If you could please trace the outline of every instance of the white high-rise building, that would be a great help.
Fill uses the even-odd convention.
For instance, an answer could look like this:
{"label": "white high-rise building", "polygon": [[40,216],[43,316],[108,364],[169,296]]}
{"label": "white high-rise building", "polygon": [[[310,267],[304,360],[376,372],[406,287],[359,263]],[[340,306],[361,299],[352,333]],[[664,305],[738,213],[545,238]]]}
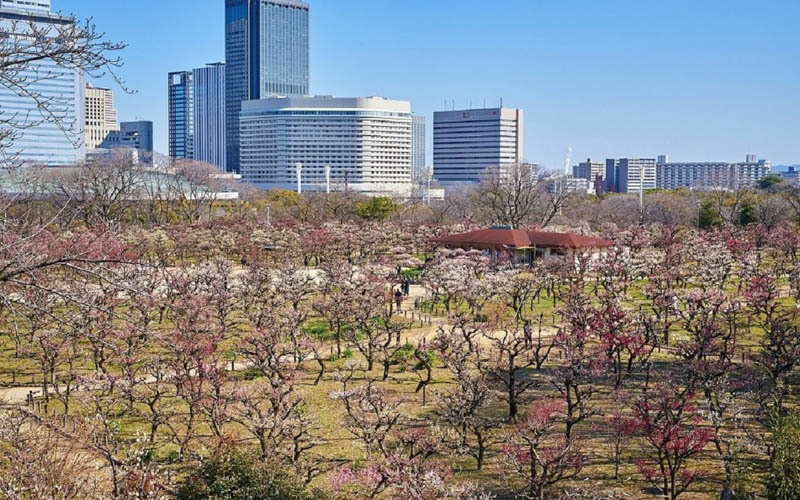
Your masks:
{"label": "white high-rise building", "polygon": [[10,9],[46,13],[50,14],[51,5],[50,0],[0,0],[0,9]]}
{"label": "white high-rise building", "polygon": [[348,190],[366,193],[407,195],[411,192],[412,144],[412,118],[409,102],[392,100],[378,97],[354,98],[337,98],[329,96],[311,97],[286,97],[247,101],[243,102],[240,121],[241,151],[240,161],[243,180],[263,188],[297,189],[299,183],[301,190]]}
{"label": "white high-rise building", "polygon": [[[25,92],[0,85],[0,120],[10,123],[14,131],[14,137],[3,144],[4,153],[11,163],[33,164],[53,166],[73,165],[85,160],[85,83],[83,73],[73,68],[66,68],[46,59],[29,63],[17,74],[18,78],[26,80]],[[6,37],[24,39],[28,36],[31,24],[47,31],[44,36],[58,37],[59,29],[75,22],[70,18],[50,13],[50,2],[46,0],[0,0],[0,27]],[[41,106],[40,102],[47,102],[46,108]]]}
{"label": "white high-rise building", "polygon": [[195,160],[214,165],[225,171],[226,167],[226,138],[225,69],[225,63],[215,63],[193,70],[193,99],[194,125],[193,156]]}
{"label": "white high-rise building", "polygon": [[771,172],[771,163],[767,160],[758,160],[756,155],[747,155],[746,161],[737,163],[717,162],[660,162],[657,166],[657,184],[659,188],[670,190],[679,188],[703,190],[716,189],[741,189],[753,187],[764,177]]}
{"label": "white high-rise building", "polygon": [[91,84],[87,84],[85,94],[85,144],[88,152],[100,147],[103,142],[107,140],[112,133],[119,132],[120,128],[117,111],[114,105],[114,94],[110,89],[100,88],[95,88]]}
{"label": "white high-rise building", "polygon": [[523,111],[518,109],[494,108],[438,112],[434,113],[433,161],[434,165],[434,176],[445,186],[479,182],[484,171],[488,168],[523,163]]}

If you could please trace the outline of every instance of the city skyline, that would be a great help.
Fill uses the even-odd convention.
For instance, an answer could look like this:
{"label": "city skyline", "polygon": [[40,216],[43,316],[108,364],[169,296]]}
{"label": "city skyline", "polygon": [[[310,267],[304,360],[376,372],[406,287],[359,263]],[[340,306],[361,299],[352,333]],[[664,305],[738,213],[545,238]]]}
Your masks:
{"label": "city skyline", "polygon": [[[456,14],[444,3],[408,2],[401,5],[357,0],[335,4],[318,0],[311,2],[311,94],[376,95],[411,101],[413,111],[428,118],[428,158],[431,162],[432,112],[444,110],[454,99],[456,108],[496,106],[502,96],[505,105],[526,111],[525,160],[562,170],[567,149],[573,147],[573,158],[651,157],[668,151],[675,161],[733,161],[753,152],[777,165],[800,162],[800,147],[793,138],[800,126],[799,62],[786,56],[799,42],[791,36],[791,22],[800,12],[800,6],[784,0],[756,6],[740,1],[698,4],[682,1],[646,6],[632,1],[576,2],[569,6],[554,2],[510,1],[504,11],[481,9],[482,2],[464,1]],[[166,97],[162,84],[165,73],[224,59],[224,6],[219,2],[188,3],[181,0],[160,5],[158,18],[148,17],[152,25],[148,36],[142,35],[137,17],[151,11],[143,0],[140,11],[118,20],[113,7],[97,0],[54,0],[53,10],[91,17],[111,38],[129,42],[122,74],[138,95],[117,94],[120,119],[153,119],[156,123],[156,149],[166,154]],[[90,81],[97,86],[110,85],[103,81]],[[392,19],[392,25],[381,24],[381,19]]]}

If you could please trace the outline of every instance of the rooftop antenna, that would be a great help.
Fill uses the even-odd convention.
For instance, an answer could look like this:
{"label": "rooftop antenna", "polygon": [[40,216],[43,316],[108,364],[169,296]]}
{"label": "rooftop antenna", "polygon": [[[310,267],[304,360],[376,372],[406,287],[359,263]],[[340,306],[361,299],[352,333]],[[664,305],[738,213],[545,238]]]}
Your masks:
{"label": "rooftop antenna", "polygon": [[500,108],[503,108],[503,98],[501,95],[500,100]]}

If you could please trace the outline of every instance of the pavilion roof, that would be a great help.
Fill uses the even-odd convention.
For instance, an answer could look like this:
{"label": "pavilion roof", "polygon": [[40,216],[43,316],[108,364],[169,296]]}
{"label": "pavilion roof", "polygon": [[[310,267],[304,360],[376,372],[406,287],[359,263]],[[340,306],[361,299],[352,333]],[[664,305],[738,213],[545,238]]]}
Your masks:
{"label": "pavilion roof", "polygon": [[454,234],[432,240],[438,244],[456,246],[499,247],[504,247],[521,249],[534,247],[547,248],[565,248],[569,249],[588,248],[606,248],[612,245],[611,241],[599,238],[568,233],[556,233],[503,228],[488,228],[464,233]]}

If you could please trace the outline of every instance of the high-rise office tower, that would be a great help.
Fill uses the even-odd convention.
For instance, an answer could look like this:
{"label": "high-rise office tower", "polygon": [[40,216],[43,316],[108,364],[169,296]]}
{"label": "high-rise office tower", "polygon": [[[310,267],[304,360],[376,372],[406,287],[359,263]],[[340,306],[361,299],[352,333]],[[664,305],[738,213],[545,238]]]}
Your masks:
{"label": "high-rise office tower", "polygon": [[424,116],[414,115],[412,118],[412,177],[415,182],[422,182],[425,178],[427,174],[426,169],[426,119]]}
{"label": "high-rise office tower", "polygon": [[189,71],[169,72],[168,79],[168,122],[169,144],[169,155],[171,159],[192,159],[194,142],[194,97],[193,72]]}
{"label": "high-rise office tower", "polygon": [[114,93],[109,89],[93,87],[91,84],[87,84],[85,94],[85,143],[87,151],[93,150],[99,147],[105,141],[109,139],[109,135],[120,130],[117,111],[114,105]]}
{"label": "high-rise office tower", "polygon": [[309,94],[309,4],[299,0],[225,0],[226,73],[226,138],[227,170],[238,172],[240,157],[239,141],[240,131],[239,118],[242,102],[276,96],[301,96]]}
{"label": "high-rise office tower", "polygon": [[225,63],[215,63],[193,70],[194,126],[194,159],[203,162],[214,165],[225,171],[226,167],[225,104]]}
{"label": "high-rise office tower", "polygon": [[434,113],[434,176],[445,186],[479,182],[483,173],[488,168],[506,166],[523,162],[523,111],[518,109],[495,108],[437,112]]}
{"label": "high-rise office tower", "polygon": [[[85,123],[85,85],[83,72],[58,65],[54,61],[45,59],[31,62],[17,75],[26,81],[24,91],[0,84],[0,119],[5,121],[7,126],[14,129],[14,137],[4,143],[4,153],[10,159],[7,163],[38,164],[52,166],[74,165],[85,159],[84,133]],[[70,18],[50,13],[50,0],[0,0],[0,24],[4,37],[25,39],[34,25],[42,36],[58,36],[58,29],[73,22]],[[42,101],[47,103],[46,108],[41,106]]]}

